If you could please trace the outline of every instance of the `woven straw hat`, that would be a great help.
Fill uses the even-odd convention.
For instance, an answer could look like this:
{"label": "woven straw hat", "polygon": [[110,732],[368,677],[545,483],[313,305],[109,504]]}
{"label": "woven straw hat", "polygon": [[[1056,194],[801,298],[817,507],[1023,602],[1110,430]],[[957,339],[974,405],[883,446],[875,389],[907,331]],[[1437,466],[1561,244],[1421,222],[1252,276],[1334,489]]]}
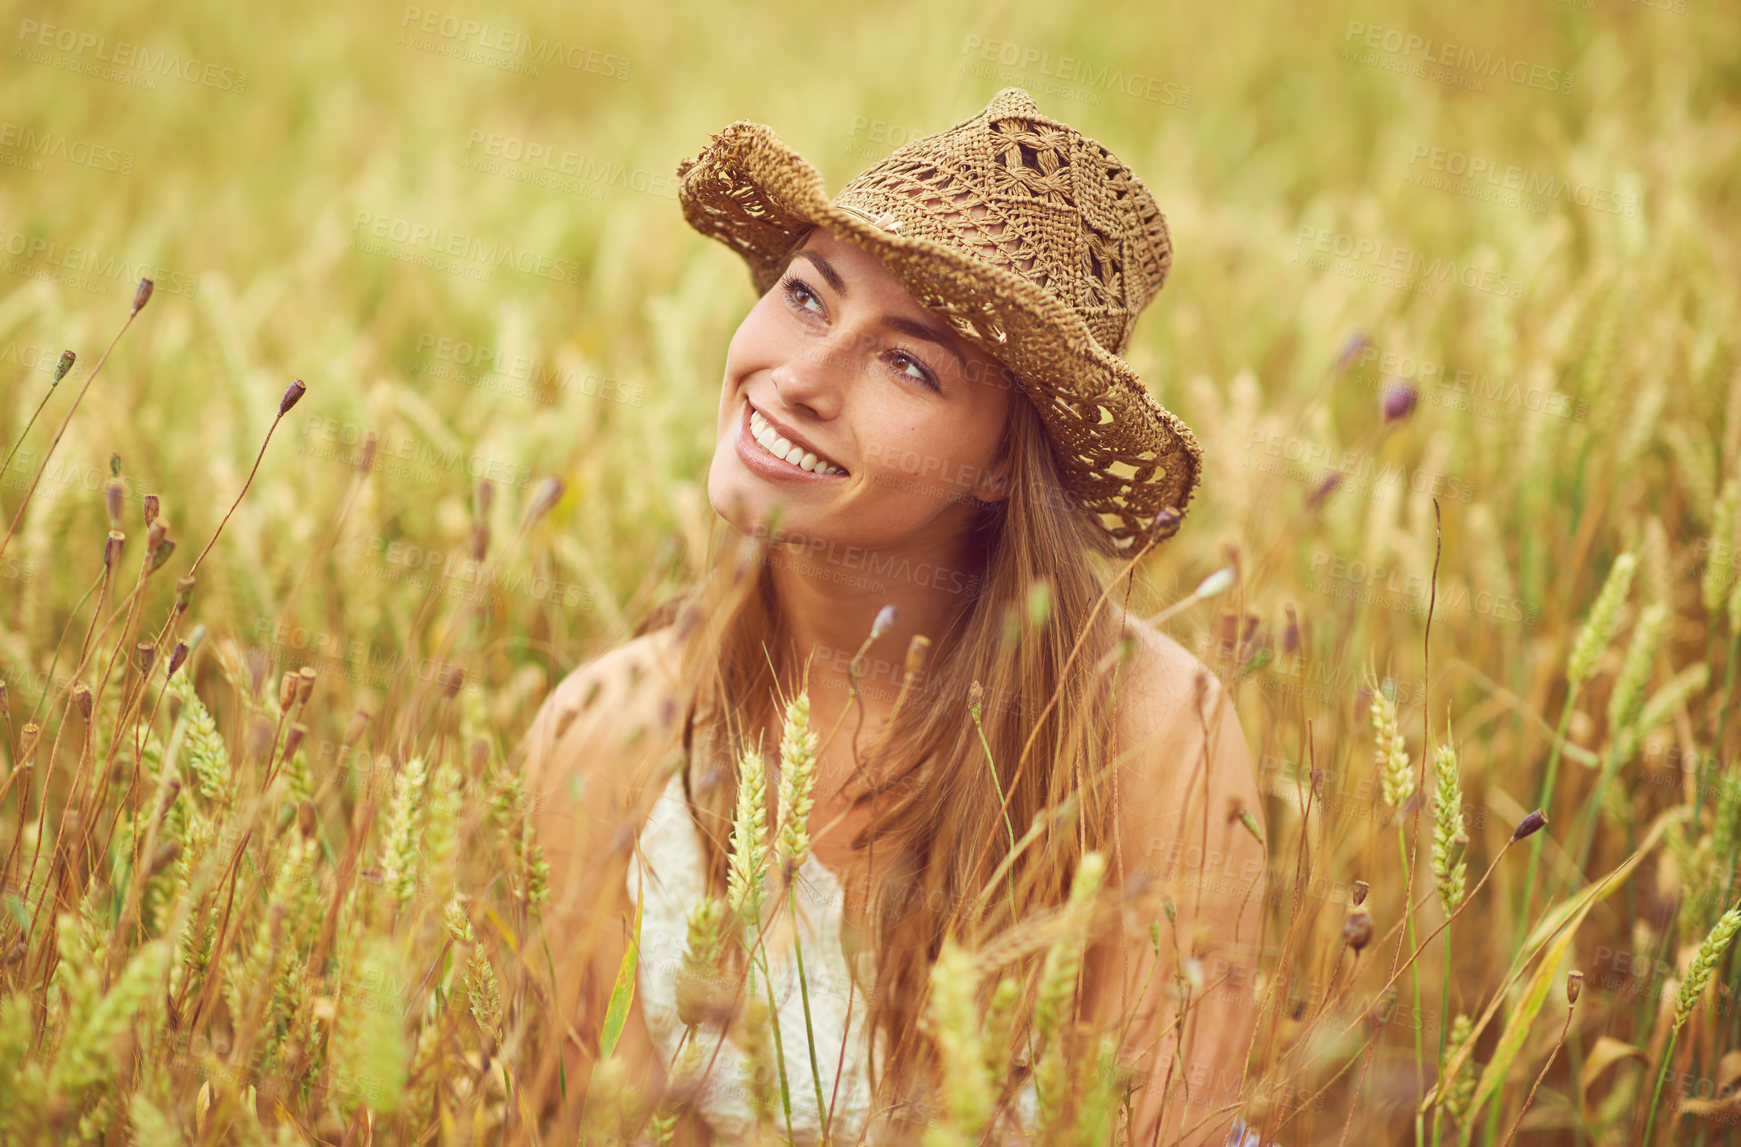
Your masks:
{"label": "woven straw hat", "polygon": [[1164,536],[1176,527],[1199,480],[1201,453],[1192,431],[1148,392],[1122,356],[1139,313],[1161,288],[1171,263],[1171,244],[1163,215],[1142,180],[1103,146],[1040,111],[1024,89],[1006,86],[981,112],[940,133],[912,140],[858,175],[830,201],[819,173],[764,124],[738,120],[714,135],[701,154],[678,164],[680,206],[691,227],[732,247],[747,261],[758,296],[772,288],[799,233],[814,223],[859,244],[881,260],[920,304],[1007,367],[1042,415],[1068,496],[1124,549],[1153,529]]}

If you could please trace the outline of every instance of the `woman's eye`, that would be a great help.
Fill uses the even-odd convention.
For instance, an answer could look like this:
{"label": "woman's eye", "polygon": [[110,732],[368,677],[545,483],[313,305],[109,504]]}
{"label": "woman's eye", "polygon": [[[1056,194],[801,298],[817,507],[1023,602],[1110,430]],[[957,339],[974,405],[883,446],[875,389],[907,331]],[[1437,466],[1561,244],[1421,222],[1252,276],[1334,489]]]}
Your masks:
{"label": "woman's eye", "polygon": [[783,284],[787,297],[797,306],[802,307],[806,304],[801,300],[807,299],[818,303],[818,309],[811,313],[821,314],[820,301],[817,297],[803,281],[793,278],[788,278]]}
{"label": "woman's eye", "polygon": [[[936,385],[929,372],[917,359],[903,352],[895,352],[893,357],[898,369],[902,374],[912,378],[932,389],[937,389]],[[911,374],[907,369],[912,367]]]}

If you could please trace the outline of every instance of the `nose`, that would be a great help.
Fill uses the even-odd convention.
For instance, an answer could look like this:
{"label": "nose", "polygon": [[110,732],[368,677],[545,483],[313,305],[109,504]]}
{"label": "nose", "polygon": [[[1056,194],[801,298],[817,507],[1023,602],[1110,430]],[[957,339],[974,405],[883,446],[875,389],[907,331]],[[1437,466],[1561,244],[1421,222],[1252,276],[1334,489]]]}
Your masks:
{"label": "nose", "polygon": [[805,342],[771,372],[771,379],[783,403],[791,410],[804,409],[820,420],[831,419],[839,413],[844,396],[844,388],[852,374],[842,335]]}

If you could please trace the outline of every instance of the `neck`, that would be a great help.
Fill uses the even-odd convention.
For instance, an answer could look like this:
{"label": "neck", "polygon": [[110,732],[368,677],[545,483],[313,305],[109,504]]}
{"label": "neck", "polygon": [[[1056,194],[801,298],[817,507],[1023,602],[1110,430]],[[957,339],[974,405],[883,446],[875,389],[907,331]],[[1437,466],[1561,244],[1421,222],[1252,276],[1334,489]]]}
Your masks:
{"label": "neck", "polygon": [[[826,548],[776,545],[770,554],[769,565],[779,623],[780,648],[773,652],[783,687],[790,693],[802,680],[803,666],[809,665],[809,690],[814,712],[835,713],[851,702],[851,663],[863,646],[857,689],[868,713],[885,714],[892,709],[904,676],[906,656],[913,636],[924,635],[933,642],[926,661],[927,670],[977,596],[982,571],[959,544],[944,545],[913,539],[899,546],[879,549],[833,544]],[[895,607],[895,621],[866,647],[879,613],[886,605]]]}

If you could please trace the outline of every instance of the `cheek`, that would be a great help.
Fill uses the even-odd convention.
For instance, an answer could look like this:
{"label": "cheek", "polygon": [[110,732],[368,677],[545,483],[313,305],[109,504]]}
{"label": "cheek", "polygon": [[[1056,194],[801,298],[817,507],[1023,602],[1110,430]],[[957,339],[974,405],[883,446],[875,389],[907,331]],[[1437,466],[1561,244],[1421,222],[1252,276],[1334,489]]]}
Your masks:
{"label": "cheek", "polygon": [[884,427],[867,443],[866,456],[868,462],[886,476],[893,490],[906,493],[923,493],[929,496],[946,496],[972,487],[976,472],[972,459],[978,456],[967,453],[956,427],[957,419],[932,422],[891,424]]}
{"label": "cheek", "polygon": [[756,303],[740,322],[727,346],[726,353],[726,373],[728,379],[743,371],[745,366],[766,353],[772,344],[775,324],[772,320],[776,317],[770,313],[771,300],[765,297]]}

